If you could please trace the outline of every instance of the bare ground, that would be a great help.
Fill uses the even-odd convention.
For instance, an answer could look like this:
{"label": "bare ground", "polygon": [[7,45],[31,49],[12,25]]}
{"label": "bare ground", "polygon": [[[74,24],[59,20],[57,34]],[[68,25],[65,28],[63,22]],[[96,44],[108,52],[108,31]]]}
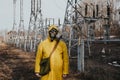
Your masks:
{"label": "bare ground", "polygon": [[[70,73],[67,78],[63,79],[66,80],[120,80],[120,67],[116,66],[113,66],[112,63],[113,61],[117,61],[117,64],[120,64],[120,48],[119,44],[111,44],[107,45],[103,44],[92,44],[91,47],[91,56],[88,56],[88,50],[86,47],[85,54],[85,72],[83,73],[78,72],[77,69],[77,60],[75,59],[70,59]],[[0,80],[39,80],[34,74],[34,65],[35,55],[34,53],[30,53],[24,52],[23,51],[7,45],[5,44],[0,44]],[[105,53],[103,53],[101,52],[104,47],[105,49]],[[111,63],[111,65],[109,64],[107,63]]]}
{"label": "bare ground", "polygon": [[[1,45],[0,46],[1,47],[2,47],[0,50],[0,80],[38,80],[40,79],[36,77],[34,73],[34,67],[35,55],[34,53],[30,53],[24,52],[23,51],[10,46],[8,46],[4,44],[3,44]],[[79,80],[79,79],[75,77],[77,75],[73,76],[75,75],[70,74],[67,78],[63,79],[66,80]],[[3,47],[4,46],[6,47]]]}

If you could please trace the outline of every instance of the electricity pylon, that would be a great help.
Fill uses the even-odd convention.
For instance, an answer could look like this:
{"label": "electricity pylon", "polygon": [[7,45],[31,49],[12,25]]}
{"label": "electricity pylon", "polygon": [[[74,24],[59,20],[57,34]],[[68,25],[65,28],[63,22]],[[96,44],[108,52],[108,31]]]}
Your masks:
{"label": "electricity pylon", "polygon": [[18,39],[17,44],[18,42],[17,47],[21,47],[20,48],[23,46],[24,42],[25,31],[24,30],[24,25],[23,12],[23,0],[20,0],[20,21],[18,29]]}
{"label": "electricity pylon", "polygon": [[[81,36],[83,35],[82,32],[82,25],[84,25],[84,17],[81,13],[80,11],[81,7],[79,4],[79,2],[82,0],[77,1],[79,0],[68,0],[67,3],[67,5],[64,19],[63,28],[63,34],[66,36],[62,37],[66,40],[67,40],[68,44],[68,47],[69,51],[68,49],[69,55],[70,57],[74,57],[72,56],[75,55],[77,52],[78,60],[78,70],[83,71],[84,71],[84,42]],[[72,50],[72,53],[75,53],[73,54],[71,54],[71,53]]]}
{"label": "electricity pylon", "polygon": [[15,45],[16,43],[16,38],[17,34],[16,29],[16,1],[18,0],[13,0],[13,26],[11,35],[12,39],[12,44]]}
{"label": "electricity pylon", "polygon": [[33,50],[37,50],[36,49],[38,42],[39,44],[38,35],[41,35],[41,39],[43,39],[44,31],[43,26],[43,22],[41,8],[41,0],[37,0],[37,6],[35,19],[35,23],[34,32],[35,30],[34,34],[35,32],[34,41]]}
{"label": "electricity pylon", "polygon": [[40,31],[43,31],[40,29],[43,29],[43,23],[41,9],[41,0],[31,0],[31,11],[29,25],[28,33],[28,37],[27,37],[29,41],[28,40],[29,44],[30,48],[29,47],[30,51],[32,51],[36,50],[37,40],[38,34],[42,35]]}
{"label": "electricity pylon", "polygon": [[35,9],[35,0],[31,0],[31,9],[30,18],[28,30],[27,37],[27,42],[26,49],[32,51],[33,45],[33,37],[34,35],[33,30],[35,26],[35,14],[36,16]]}

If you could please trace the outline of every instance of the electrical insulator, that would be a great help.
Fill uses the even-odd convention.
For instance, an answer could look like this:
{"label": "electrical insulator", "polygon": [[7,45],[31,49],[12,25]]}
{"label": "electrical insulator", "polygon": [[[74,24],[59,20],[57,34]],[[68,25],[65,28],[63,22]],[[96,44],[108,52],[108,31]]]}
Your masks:
{"label": "electrical insulator", "polygon": [[97,6],[96,4],[96,16],[98,16],[99,8],[98,4]]}
{"label": "electrical insulator", "polygon": [[87,14],[87,9],[88,9],[87,5],[85,5],[85,17]]}
{"label": "electrical insulator", "polygon": [[95,18],[95,10],[93,8],[93,18]]}
{"label": "electrical insulator", "polygon": [[107,5],[107,15],[110,16],[110,7],[111,6]]}

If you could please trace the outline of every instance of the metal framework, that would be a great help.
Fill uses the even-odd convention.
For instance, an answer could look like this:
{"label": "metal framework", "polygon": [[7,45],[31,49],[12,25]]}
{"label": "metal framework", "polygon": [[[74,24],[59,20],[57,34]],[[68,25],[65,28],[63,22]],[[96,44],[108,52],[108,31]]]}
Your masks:
{"label": "metal framework", "polygon": [[[104,42],[112,41],[114,40],[110,40],[110,29],[111,25],[110,23],[112,20],[111,16],[112,14],[113,1],[111,0],[106,0],[104,3],[106,8],[102,8],[105,9],[106,13],[107,14],[103,14],[104,9],[103,11],[99,10],[99,6],[98,3],[96,4],[93,2],[87,3],[82,0],[68,0],[67,3],[67,5],[65,15],[64,22],[63,26],[64,25],[63,29],[64,39],[68,42],[69,54],[70,57],[73,57],[73,55],[72,53],[74,53],[74,56],[76,52],[74,50],[76,49],[76,51],[78,50],[77,54],[78,56],[78,70],[83,71],[84,71],[84,50],[80,50],[80,49],[84,49],[83,45],[82,47],[81,45],[85,43],[82,42],[86,41],[87,42],[86,46],[87,45],[89,53],[89,56],[91,56],[91,52],[90,47],[91,42],[95,41],[97,40],[95,40],[97,36],[95,36],[96,22],[101,26],[102,23],[103,32],[104,30],[102,37],[103,35],[103,40],[99,40],[99,41]],[[83,4],[82,6],[80,5],[81,3]],[[88,10],[90,9],[90,11]],[[115,39],[114,41],[116,41]],[[80,45],[81,47],[79,47]],[[103,3],[102,4],[103,6]],[[89,14],[88,12],[89,11]]]}
{"label": "metal framework", "polygon": [[28,49],[26,50],[35,51],[36,50],[36,46],[38,42],[37,38],[38,36],[38,35],[42,34],[41,31],[42,28],[43,30],[43,23],[41,9],[41,0],[31,0],[31,11],[29,25],[27,37],[27,43],[29,44],[26,45],[26,49],[24,50]]}
{"label": "metal framework", "polygon": [[18,29],[17,38],[17,47],[21,47],[20,48],[24,47],[24,40],[25,34],[24,25],[23,12],[23,0],[20,0],[20,20]]}
{"label": "metal framework", "polygon": [[[87,47],[89,51],[89,55],[91,56],[90,44],[96,41],[95,30],[96,26],[95,26],[97,22],[97,26],[103,28],[103,34],[102,32],[103,40],[96,40],[99,42],[105,42],[116,41],[116,42],[120,41],[120,40],[110,40],[110,31],[111,23],[109,23],[113,20],[111,18],[112,14],[111,9],[112,11],[111,4],[112,4],[111,0],[106,0],[105,5],[101,5],[105,7],[105,10],[101,11],[99,7],[100,5],[98,3],[96,4],[89,2],[91,3],[86,3],[82,0],[68,0],[67,3],[66,10],[64,18],[63,29],[63,38],[67,43],[69,50],[68,49],[70,58],[77,58],[78,60],[78,70],[83,71],[84,71],[84,45],[87,45]],[[24,28],[23,9],[23,0],[20,0],[20,20],[19,24],[18,31],[15,30],[16,26],[16,1],[18,0],[13,0],[13,13],[14,17],[13,22],[13,26],[12,31],[9,32],[9,39],[8,37],[9,42],[8,43],[14,44],[18,47],[23,49],[23,47],[25,51],[29,51],[34,52],[36,51],[37,44],[44,39],[47,35],[47,29],[51,24],[55,24],[55,19],[53,18],[47,18],[43,20],[42,16],[41,5],[41,0],[31,0],[31,9],[29,25],[27,32]],[[58,19],[58,26],[61,26],[60,21],[60,19]],[[118,16],[120,12],[119,13],[119,9],[117,9],[117,11],[116,15]],[[103,11],[106,12],[104,16]],[[83,43],[86,42],[87,42],[87,44]],[[83,5],[80,4],[82,3]],[[117,1],[119,0],[115,0]]]}
{"label": "metal framework", "polygon": [[[33,49],[36,50],[36,47],[40,40],[41,39],[43,39],[43,33],[44,35],[43,28],[43,22],[41,8],[41,0],[37,0],[37,7],[35,19],[35,30],[33,30],[37,32],[35,32],[34,41],[34,45]],[[38,36],[41,35],[41,38],[38,39]]]}
{"label": "metal framework", "polygon": [[10,40],[8,40],[9,42],[7,43],[15,45],[16,41],[16,35],[17,33],[15,27],[16,29],[16,1],[18,0],[13,0],[13,27],[11,31],[9,32],[9,36],[11,37],[7,38]]}
{"label": "metal framework", "polygon": [[35,14],[36,16],[35,7],[35,0],[31,0],[31,11],[29,24],[27,36],[27,40],[26,49],[24,49],[28,51],[28,50],[32,51],[33,45],[33,39],[32,41],[33,37],[31,37],[35,35],[34,34],[33,32],[35,27]]}
{"label": "metal framework", "polygon": [[[81,7],[79,4],[81,1],[75,0],[68,0],[67,3],[67,5],[65,15],[64,21],[63,26],[64,24],[63,30],[64,38],[68,43],[69,52],[69,56],[73,58],[73,55],[75,58],[75,55],[79,56],[78,57],[78,70],[83,71],[84,71],[84,44],[83,37],[84,35],[82,33],[82,25],[83,27],[85,20],[84,22],[84,17],[81,13],[80,11]],[[75,53],[73,54],[72,54],[70,53]],[[68,28],[68,33],[67,31]],[[74,54],[76,53],[78,54]],[[83,50],[80,50],[81,49]]]}
{"label": "metal framework", "polygon": [[13,29],[12,27],[13,34],[12,32],[13,36],[13,45],[16,46],[17,40],[17,28],[16,24],[17,26],[16,21],[16,4],[17,0],[13,0],[13,9],[14,7],[13,14],[13,18],[14,16],[13,23]]}

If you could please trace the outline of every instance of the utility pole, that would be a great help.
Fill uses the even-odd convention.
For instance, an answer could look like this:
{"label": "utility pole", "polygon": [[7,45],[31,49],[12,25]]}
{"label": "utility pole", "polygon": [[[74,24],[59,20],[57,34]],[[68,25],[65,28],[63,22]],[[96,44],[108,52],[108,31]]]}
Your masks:
{"label": "utility pole", "polygon": [[78,53],[77,62],[79,64],[77,66],[79,71],[84,72],[84,40],[83,39],[78,41],[79,45],[78,46],[78,51],[77,49]]}

